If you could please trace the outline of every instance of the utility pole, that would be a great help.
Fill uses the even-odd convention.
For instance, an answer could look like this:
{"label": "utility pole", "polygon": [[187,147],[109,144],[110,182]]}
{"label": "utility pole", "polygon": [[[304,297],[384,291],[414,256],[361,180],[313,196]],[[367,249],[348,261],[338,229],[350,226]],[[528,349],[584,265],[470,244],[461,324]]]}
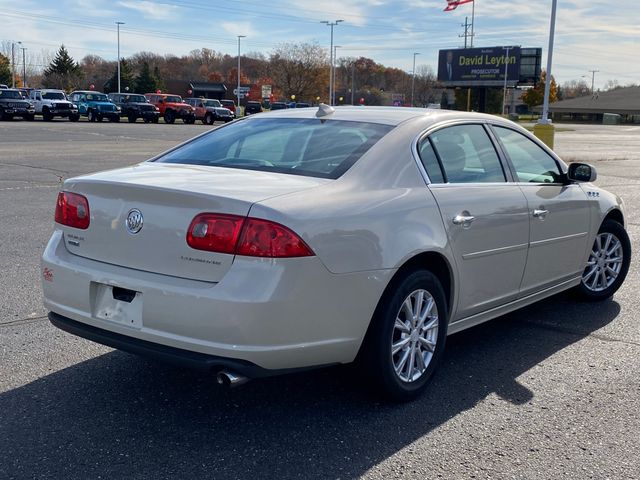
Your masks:
{"label": "utility pole", "polygon": [[592,75],[591,90],[591,92],[592,96],[595,92],[594,90],[595,80],[595,74],[599,72],[599,70],[589,70],[589,71]]}
{"label": "utility pole", "polygon": [[240,58],[241,52],[240,47],[241,49],[241,38],[246,38],[246,35],[238,35],[238,50],[237,73],[237,92],[236,90],[237,98],[237,116],[239,116],[241,110],[240,106],[241,90],[240,92],[241,84],[241,62]]}
{"label": "utility pole", "polygon": [[116,21],[117,29],[117,57],[118,55],[117,64],[117,78],[118,76],[117,85],[117,92],[120,93],[121,91],[121,68],[120,45],[120,25],[124,25],[124,22]]}
{"label": "utility pole", "polygon": [[330,59],[330,69],[329,90],[329,99],[330,105],[333,105],[333,71],[334,67],[333,50],[333,35],[334,27],[345,20],[336,20],[332,22],[330,21],[320,21],[323,23],[331,27]]}
{"label": "utility pole", "polygon": [[23,60],[23,87],[26,88],[27,86],[26,67],[26,58],[25,51],[28,49],[25,47],[21,47]]}
{"label": "utility pole", "polygon": [[415,76],[416,60],[416,56],[420,54],[419,52],[414,52],[413,55],[413,68],[412,73],[411,94],[411,107],[414,107],[414,94]]}
{"label": "utility pole", "polygon": [[503,47],[504,50],[506,50],[505,61],[504,85],[503,91],[502,114],[506,113],[505,112],[506,99],[507,85],[508,73],[509,55],[509,51],[514,47]]}
{"label": "utility pole", "polygon": [[468,17],[465,17],[465,23],[460,25],[465,28],[464,29],[464,33],[457,36],[461,38],[463,37],[464,39],[464,48],[466,49],[468,45],[468,41],[467,43],[468,38],[470,38],[472,34],[469,31],[470,27],[471,29],[472,24],[468,23]]}

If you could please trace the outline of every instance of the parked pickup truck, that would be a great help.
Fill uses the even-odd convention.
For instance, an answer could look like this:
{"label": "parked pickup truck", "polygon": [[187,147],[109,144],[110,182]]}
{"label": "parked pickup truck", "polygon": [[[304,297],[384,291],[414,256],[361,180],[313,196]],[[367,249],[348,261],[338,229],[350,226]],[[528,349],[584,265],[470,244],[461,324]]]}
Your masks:
{"label": "parked pickup truck", "polygon": [[184,123],[191,124],[195,123],[195,109],[191,106],[183,101],[182,97],[178,95],[166,94],[147,93],[145,96],[149,101],[149,102],[157,107],[166,124],[173,124],[177,118],[182,119]]}
{"label": "parked pickup truck", "polygon": [[30,121],[34,120],[35,112],[33,104],[24,98],[18,89],[0,89],[0,120],[10,120],[16,117],[22,117],[22,118]]}
{"label": "parked pickup truck", "polygon": [[79,114],[87,117],[90,122],[100,122],[105,118],[112,122],[120,122],[120,108],[108,99],[107,95],[103,93],[92,91],[75,91],[70,94],[71,101],[78,106]]}
{"label": "parked pickup truck", "polygon": [[43,89],[41,90],[32,90],[28,96],[34,105],[35,113],[42,115],[44,121],[50,121],[55,117],[67,118],[71,121],[79,121],[80,115],[77,106],[68,100],[63,90]]}

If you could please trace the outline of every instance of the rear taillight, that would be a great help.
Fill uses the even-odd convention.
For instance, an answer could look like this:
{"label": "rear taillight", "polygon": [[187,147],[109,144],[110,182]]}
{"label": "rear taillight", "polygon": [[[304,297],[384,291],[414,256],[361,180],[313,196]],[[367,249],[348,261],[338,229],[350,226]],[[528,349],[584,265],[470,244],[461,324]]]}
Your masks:
{"label": "rear taillight", "polygon": [[301,238],[288,228],[277,223],[265,220],[224,214],[203,213],[196,216],[191,223],[187,235],[187,242],[190,247],[200,250],[249,256],[278,258],[313,256],[314,254]]}
{"label": "rear taillight", "polygon": [[286,227],[276,223],[264,220],[252,218],[247,218],[238,244],[236,253],[240,255],[278,258],[289,257],[297,257],[312,256],[313,253],[300,237]]}
{"label": "rear taillight", "polygon": [[187,235],[187,241],[188,245],[195,249],[225,253],[234,253],[237,242],[245,217],[231,215],[204,213],[196,216],[191,223]]}
{"label": "rear taillight", "polygon": [[55,222],[64,225],[80,229],[88,229],[90,222],[90,216],[88,200],[84,196],[69,192],[59,192],[56,205],[55,216]]}

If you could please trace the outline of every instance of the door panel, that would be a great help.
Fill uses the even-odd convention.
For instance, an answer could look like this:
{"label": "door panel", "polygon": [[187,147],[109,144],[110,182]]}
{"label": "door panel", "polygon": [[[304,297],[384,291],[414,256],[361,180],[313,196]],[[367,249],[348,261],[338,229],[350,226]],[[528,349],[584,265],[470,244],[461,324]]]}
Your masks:
{"label": "door panel", "polygon": [[[438,203],[455,257],[458,271],[458,307],[453,321],[484,311],[517,298],[526,262],[529,236],[529,221],[526,201],[522,192],[515,184],[498,184],[471,185],[455,184],[429,185]],[[463,213],[468,217],[474,217],[470,223],[454,223],[454,218]]]}
{"label": "door panel", "polygon": [[523,296],[573,277],[582,272],[585,265],[582,264],[588,244],[589,218],[588,202],[584,191],[577,185],[547,185],[519,184],[527,199],[530,213],[530,241],[529,254],[521,289]]}

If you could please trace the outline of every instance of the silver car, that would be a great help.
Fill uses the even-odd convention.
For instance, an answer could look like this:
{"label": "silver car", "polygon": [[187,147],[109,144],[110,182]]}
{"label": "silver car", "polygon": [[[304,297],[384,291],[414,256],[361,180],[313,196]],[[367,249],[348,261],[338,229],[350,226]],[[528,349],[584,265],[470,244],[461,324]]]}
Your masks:
{"label": "silver car", "polygon": [[576,162],[568,166],[524,129],[505,119],[487,115],[424,109],[357,107],[332,108],[322,104],[319,109],[292,109],[252,116],[206,133],[148,161],[130,167],[66,180],[57,200],[54,231],[42,259],[43,294],[53,324],[69,332],[117,348],[216,372],[220,382],[234,385],[252,378],[325,365],[359,362],[364,372],[389,396],[404,400],[422,391],[442,357],[446,336],[571,288],[585,300],[606,300],[620,287],[627,273],[631,254],[621,199],[591,184],[597,176],[594,167]]}

